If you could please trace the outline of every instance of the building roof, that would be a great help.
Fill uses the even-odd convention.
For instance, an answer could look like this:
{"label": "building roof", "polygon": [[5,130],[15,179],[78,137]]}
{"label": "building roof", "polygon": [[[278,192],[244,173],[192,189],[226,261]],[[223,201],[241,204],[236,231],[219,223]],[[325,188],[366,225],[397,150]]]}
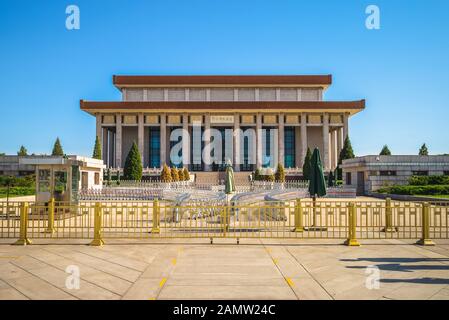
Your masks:
{"label": "building roof", "polygon": [[355,158],[344,160],[341,165],[342,168],[365,167],[400,167],[421,166],[445,166],[449,167],[449,155],[427,155],[429,156],[411,155],[367,155],[365,156],[355,157]]}
{"label": "building roof", "polygon": [[332,84],[332,75],[187,75],[181,76],[177,75],[169,76],[164,75],[140,76],[118,75],[113,75],[113,84],[118,88],[129,87],[156,86],[231,86],[249,86],[253,85],[258,86],[295,86],[299,85],[304,86],[313,86],[326,88]]}
{"label": "building roof", "polygon": [[218,110],[222,112],[230,111],[235,112],[246,110],[267,112],[272,111],[293,111],[326,112],[324,111],[347,112],[354,114],[365,108],[365,100],[349,101],[173,101],[169,102],[163,101],[152,102],[146,101],[138,101],[134,102],[130,101],[102,102],[95,101],[95,102],[80,100],[80,109],[92,114],[100,112],[149,112],[162,112],[165,110],[186,112],[187,111],[191,112],[208,110],[213,111]]}

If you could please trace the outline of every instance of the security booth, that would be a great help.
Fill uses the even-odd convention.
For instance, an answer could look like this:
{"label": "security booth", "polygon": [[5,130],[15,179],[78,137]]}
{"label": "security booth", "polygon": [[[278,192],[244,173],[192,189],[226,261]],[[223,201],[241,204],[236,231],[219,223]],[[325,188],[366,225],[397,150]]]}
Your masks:
{"label": "security booth", "polygon": [[68,156],[30,156],[20,159],[21,164],[35,165],[36,183],[36,203],[48,203],[52,197],[57,202],[76,203],[78,200],[78,192],[82,189],[101,189],[103,182],[103,175],[104,165],[102,160],[85,157],[72,155]]}

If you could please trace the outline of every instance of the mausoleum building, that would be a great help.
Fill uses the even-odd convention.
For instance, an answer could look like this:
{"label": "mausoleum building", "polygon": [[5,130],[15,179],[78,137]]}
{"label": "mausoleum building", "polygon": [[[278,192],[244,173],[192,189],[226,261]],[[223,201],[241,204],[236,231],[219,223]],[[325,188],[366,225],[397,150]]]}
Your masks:
{"label": "mausoleum building", "polygon": [[[259,167],[274,167],[281,162],[287,169],[301,171],[307,148],[319,147],[326,172],[336,168],[339,154],[349,130],[349,118],[365,108],[365,100],[347,101],[324,101],[324,93],[332,83],[332,75],[289,75],[285,76],[113,76],[113,83],[122,93],[122,101],[80,101],[80,108],[96,117],[96,134],[102,141],[103,160],[106,166],[121,169],[134,140],[139,147],[144,167],[159,168],[164,164],[187,167],[192,171],[221,171],[227,159],[231,160],[235,171],[251,171]],[[212,146],[220,137],[224,143]]]}

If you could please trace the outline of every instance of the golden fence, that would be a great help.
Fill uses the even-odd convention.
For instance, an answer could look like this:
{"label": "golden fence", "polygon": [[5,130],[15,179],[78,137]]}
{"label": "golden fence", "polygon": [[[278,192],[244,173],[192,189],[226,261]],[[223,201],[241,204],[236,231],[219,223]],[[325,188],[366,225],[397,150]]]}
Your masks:
{"label": "golden fence", "polygon": [[238,240],[242,238],[317,239],[344,239],[347,245],[358,245],[360,239],[419,239],[420,243],[428,245],[433,244],[432,239],[449,239],[449,203],[405,202],[387,200],[385,201],[360,202],[354,201],[303,201],[261,202],[257,203],[225,206],[209,205],[176,205],[168,201],[152,201],[82,202],[77,204],[49,202],[45,204],[31,203],[10,203],[0,202],[0,238],[9,238],[18,239],[17,244],[28,244],[33,239],[53,238],[76,239],[92,239],[92,245],[102,245],[104,240],[115,238],[211,238],[234,238]]}

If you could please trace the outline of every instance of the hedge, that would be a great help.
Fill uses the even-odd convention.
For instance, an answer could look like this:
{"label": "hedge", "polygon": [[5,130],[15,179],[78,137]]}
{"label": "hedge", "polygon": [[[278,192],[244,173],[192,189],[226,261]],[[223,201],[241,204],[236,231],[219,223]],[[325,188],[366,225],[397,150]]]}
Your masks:
{"label": "hedge", "polygon": [[[34,195],[35,193],[35,189],[31,187],[11,187],[9,191],[9,196],[12,197],[19,196],[23,196]],[[0,198],[5,198],[7,195],[7,187],[0,187]]]}
{"label": "hedge", "polygon": [[386,193],[402,195],[449,195],[449,185],[426,185],[422,186],[410,185],[404,186],[393,186],[379,189],[378,192],[382,193]]}
{"label": "hedge", "polygon": [[412,176],[409,180],[409,184],[415,186],[440,185],[449,185],[449,176],[441,175],[435,176],[437,175],[432,175],[434,176]]}
{"label": "hedge", "polygon": [[7,187],[8,183],[13,187],[34,187],[35,182],[35,178],[34,175],[27,175],[29,176],[21,177],[0,176],[0,187]]}

